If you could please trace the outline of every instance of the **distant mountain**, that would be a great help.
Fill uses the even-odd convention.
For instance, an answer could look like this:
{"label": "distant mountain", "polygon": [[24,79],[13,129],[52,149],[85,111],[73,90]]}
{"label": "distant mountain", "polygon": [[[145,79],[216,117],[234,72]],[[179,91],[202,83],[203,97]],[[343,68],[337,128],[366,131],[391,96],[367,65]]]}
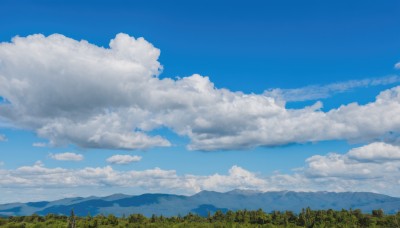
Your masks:
{"label": "distant mountain", "polygon": [[218,210],[222,211],[243,209],[252,210],[256,210],[260,208],[267,212],[275,210],[283,211],[288,210],[298,212],[303,208],[309,207],[312,209],[332,209],[336,210],[347,209],[360,209],[364,212],[368,213],[375,209],[382,209],[387,213],[393,214],[400,210],[400,198],[392,197],[380,194],[364,192],[345,192],[341,193],[327,192],[297,192],[289,191],[263,192],[240,190],[236,190],[224,193],[209,191],[203,191],[197,194],[191,196],[187,196],[166,194],[146,194],[135,196],[117,194],[105,197],[69,198],[49,202],[47,201],[23,203],[13,203],[0,205],[0,216],[21,215],[29,215],[35,213],[41,215],[45,215],[49,213],[68,215],[73,208],[75,213],[80,216],[103,214],[113,214],[117,216],[127,215],[135,213],[139,213],[148,216],[154,214],[167,216],[184,215],[190,212],[205,216],[209,213],[213,213]]}

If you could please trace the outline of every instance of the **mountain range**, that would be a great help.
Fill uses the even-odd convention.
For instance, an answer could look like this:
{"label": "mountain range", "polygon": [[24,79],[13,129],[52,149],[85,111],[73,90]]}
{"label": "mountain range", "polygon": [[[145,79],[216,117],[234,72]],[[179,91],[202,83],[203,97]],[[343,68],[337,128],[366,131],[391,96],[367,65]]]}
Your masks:
{"label": "mountain range", "polygon": [[231,210],[253,210],[262,209],[267,212],[275,210],[283,211],[290,210],[298,213],[303,208],[309,207],[314,210],[321,209],[332,209],[336,210],[347,209],[360,209],[364,212],[369,213],[374,209],[383,209],[385,213],[391,214],[396,213],[400,210],[400,198],[380,194],[365,192],[300,192],[286,191],[264,192],[241,190],[235,190],[223,193],[210,191],[203,191],[191,196],[176,195],[170,194],[146,194],[133,196],[121,194],[116,194],[104,197],[83,197],[69,198],[53,201],[48,201],[21,203],[12,203],[0,205],[0,216],[16,216],[36,214],[45,215],[49,213],[69,215],[72,208],[77,215],[81,216],[103,214],[112,214],[120,216],[138,213],[148,216],[153,214],[158,215],[170,216],[185,215],[190,212],[205,216],[210,212],[211,214],[218,210],[224,211]]}

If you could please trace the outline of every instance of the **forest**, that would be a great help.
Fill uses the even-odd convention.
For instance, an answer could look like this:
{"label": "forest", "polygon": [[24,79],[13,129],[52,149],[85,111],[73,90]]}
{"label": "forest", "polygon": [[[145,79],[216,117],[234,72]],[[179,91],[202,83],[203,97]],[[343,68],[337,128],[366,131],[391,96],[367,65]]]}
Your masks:
{"label": "forest", "polygon": [[91,216],[90,214],[84,217],[75,216],[73,209],[69,216],[63,215],[48,214],[44,216],[34,214],[30,216],[22,216],[0,217],[0,227],[17,228],[38,228],[42,227],[67,228],[124,227],[152,227],[156,228],[161,227],[272,227],[347,227],[400,227],[400,213],[389,215],[385,214],[383,210],[374,210],[370,213],[362,213],[360,209],[352,210],[344,210],[339,211],[329,210],[312,210],[308,207],[297,214],[290,211],[274,211],[267,213],[262,210],[243,210],[233,211],[209,213],[205,218],[192,213],[182,216],[180,215],[171,217],[157,216],[146,217],[140,214],[132,214],[127,216],[117,217],[111,214]]}

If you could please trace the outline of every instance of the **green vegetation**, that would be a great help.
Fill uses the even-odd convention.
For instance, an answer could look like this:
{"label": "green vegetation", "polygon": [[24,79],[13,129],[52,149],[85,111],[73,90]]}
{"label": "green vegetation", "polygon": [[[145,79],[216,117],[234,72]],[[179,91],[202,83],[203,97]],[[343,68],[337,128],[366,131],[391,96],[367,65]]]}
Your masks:
{"label": "green vegetation", "polygon": [[218,211],[205,217],[190,213],[184,216],[179,216],[167,217],[154,215],[149,218],[139,214],[132,214],[128,216],[123,216],[119,218],[111,214],[107,216],[101,215],[93,216],[77,217],[72,210],[70,216],[49,214],[45,216],[40,216],[35,214],[30,216],[14,216],[6,218],[0,218],[0,227],[18,228],[27,227],[38,228],[42,227],[63,228],[71,228],[118,227],[208,227],[308,227],[344,227],[348,228],[353,227],[400,227],[400,212],[394,215],[385,215],[382,210],[375,210],[370,214],[364,214],[359,210],[343,210],[339,211],[329,210],[312,210],[308,208],[303,210],[298,214],[288,211],[283,212],[275,211],[271,213],[266,213],[260,209],[255,211],[240,210],[236,211],[228,211],[225,213]]}

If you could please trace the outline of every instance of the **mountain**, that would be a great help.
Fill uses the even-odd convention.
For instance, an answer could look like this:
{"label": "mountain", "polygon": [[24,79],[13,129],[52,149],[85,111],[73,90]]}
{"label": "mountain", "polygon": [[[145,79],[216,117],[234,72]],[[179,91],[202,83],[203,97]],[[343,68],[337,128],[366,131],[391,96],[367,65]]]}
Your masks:
{"label": "mountain", "polygon": [[12,203],[0,205],[0,216],[21,215],[29,215],[35,213],[41,215],[45,215],[49,213],[68,215],[73,208],[75,213],[80,216],[103,214],[113,214],[117,216],[127,215],[135,213],[139,213],[148,216],[154,214],[167,216],[184,215],[190,212],[205,216],[209,213],[213,213],[218,210],[222,211],[243,209],[252,210],[256,210],[260,208],[267,212],[275,210],[283,211],[290,210],[298,213],[303,208],[309,207],[312,209],[332,209],[336,210],[347,209],[360,209],[364,212],[368,213],[375,209],[383,209],[386,213],[393,214],[400,210],[400,198],[392,197],[386,195],[364,192],[345,192],[341,193],[327,192],[299,192],[287,191],[263,192],[240,190],[229,191],[224,193],[209,191],[203,191],[191,196],[187,196],[167,194],[146,194],[135,196],[121,194],[117,194],[105,197],[86,197],[68,198],[55,201],[48,201],[21,203]]}

